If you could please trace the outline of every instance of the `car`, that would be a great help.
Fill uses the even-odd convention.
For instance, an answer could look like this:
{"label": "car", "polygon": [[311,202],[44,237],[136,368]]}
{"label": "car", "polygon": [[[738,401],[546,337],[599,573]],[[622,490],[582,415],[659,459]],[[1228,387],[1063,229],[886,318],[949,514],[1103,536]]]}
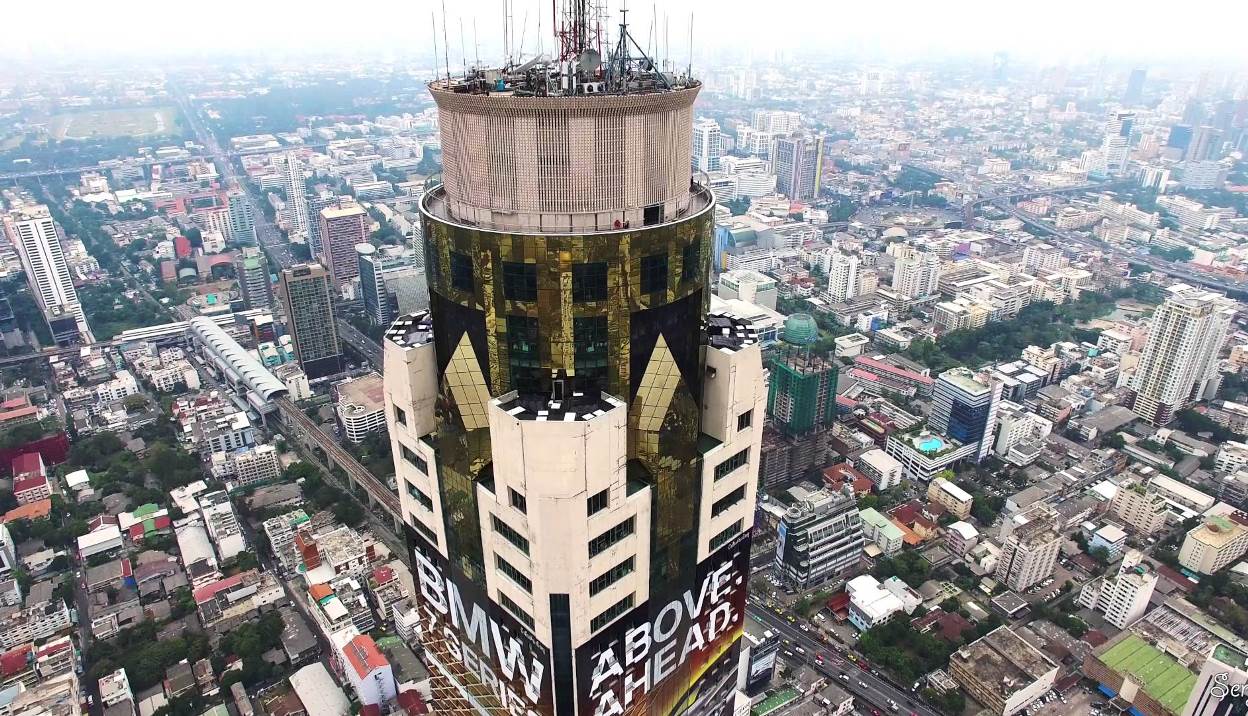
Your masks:
{"label": "car", "polygon": [[798,654],[805,655],[806,653],[805,649],[800,646],[796,646],[795,650]]}
{"label": "car", "polygon": [[839,673],[837,678],[848,683],[849,679],[849,678],[847,674],[843,673]]}
{"label": "car", "polygon": [[867,688],[867,684],[866,683],[862,681],[858,681],[858,686],[861,688]]}

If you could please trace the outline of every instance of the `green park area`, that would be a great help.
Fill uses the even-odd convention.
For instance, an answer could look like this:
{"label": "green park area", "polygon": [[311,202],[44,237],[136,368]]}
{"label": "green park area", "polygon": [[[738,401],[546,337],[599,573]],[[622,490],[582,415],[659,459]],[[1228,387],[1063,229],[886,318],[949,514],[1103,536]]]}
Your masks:
{"label": "green park area", "polygon": [[770,695],[753,707],[751,712],[752,716],[763,716],[776,710],[800,696],[800,692],[795,689],[786,687],[777,691]]}
{"label": "green park area", "polygon": [[55,140],[76,140],[100,138],[157,136],[177,134],[176,111],[173,107],[140,107],[75,111],[55,115],[48,121],[48,130]]}
{"label": "green park area", "polygon": [[1142,685],[1146,693],[1173,713],[1179,713],[1187,702],[1196,681],[1197,676],[1181,665],[1171,657],[1163,653],[1137,636],[1131,635],[1114,646],[1101,656],[1101,661],[1108,667],[1120,673],[1129,674],[1133,680]]}

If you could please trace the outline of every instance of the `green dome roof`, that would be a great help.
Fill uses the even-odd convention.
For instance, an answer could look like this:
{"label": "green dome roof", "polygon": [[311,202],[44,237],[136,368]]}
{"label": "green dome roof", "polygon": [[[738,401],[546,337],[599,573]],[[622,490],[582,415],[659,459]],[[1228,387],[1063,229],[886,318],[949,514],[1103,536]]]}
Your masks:
{"label": "green dome roof", "polygon": [[814,342],[819,336],[819,331],[817,323],[811,315],[804,313],[796,313],[788,316],[785,321],[783,337],[785,342],[796,345],[808,345]]}

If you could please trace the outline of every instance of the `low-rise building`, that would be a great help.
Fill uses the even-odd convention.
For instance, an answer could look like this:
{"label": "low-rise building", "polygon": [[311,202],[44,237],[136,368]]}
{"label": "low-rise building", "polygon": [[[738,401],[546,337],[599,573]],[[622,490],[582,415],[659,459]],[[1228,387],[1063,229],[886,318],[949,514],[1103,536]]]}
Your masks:
{"label": "low-rise building", "polygon": [[927,496],[929,500],[943,507],[960,520],[965,520],[970,516],[973,500],[972,496],[964,490],[945,478],[937,477],[928,485]]}
{"label": "low-rise building", "polygon": [[812,492],[799,486],[788,490],[795,500],[781,519],[781,539],[776,552],[776,571],[786,583],[796,588],[803,589],[828,583],[855,568],[860,563],[864,537],[856,501],[852,496],[826,490]]}
{"label": "low-rise building", "polygon": [[382,376],[376,372],[365,376],[340,382],[335,385],[335,392],[337,396],[336,412],[343,427],[345,437],[352,443],[362,443],[370,433],[386,430],[385,409],[385,396]]}
{"label": "low-rise building", "polygon": [[1144,562],[1142,553],[1131,549],[1124,557],[1116,576],[1099,578],[1083,586],[1078,598],[1078,604],[1104,614],[1107,622],[1120,629],[1124,629],[1144,615],[1158,580],[1157,574]]}
{"label": "low-rise building", "polygon": [[1248,549],[1248,529],[1237,522],[1222,516],[1214,516],[1188,532],[1179,553],[1179,562],[1185,568],[1201,574],[1212,574],[1237,561]]}
{"label": "low-rise building", "polygon": [[959,649],[950,656],[949,672],[953,679],[977,701],[993,713],[1002,716],[1010,716],[1024,709],[1053,687],[1059,666],[1038,649],[1008,627],[1002,626],[979,639]]}
{"label": "low-rise building", "polygon": [[896,487],[902,480],[904,471],[902,463],[881,449],[874,448],[859,455],[855,461],[855,467],[874,483],[876,490],[881,491]]}
{"label": "low-rise building", "polygon": [[245,486],[277,480],[282,475],[282,468],[276,446],[271,444],[263,444],[236,453],[230,458],[233,465],[233,478],[235,483],[240,486]]}
{"label": "low-rise building", "polygon": [[863,532],[865,539],[876,546],[883,555],[890,556],[900,552],[904,544],[904,532],[888,518],[872,508],[866,508],[859,511]]}
{"label": "low-rise building", "polygon": [[1162,495],[1137,481],[1124,481],[1118,488],[1110,504],[1110,510],[1128,529],[1145,536],[1156,534],[1165,526],[1168,512],[1167,502]]}
{"label": "low-rise building", "polygon": [[921,596],[897,577],[891,577],[882,583],[869,575],[862,575],[850,580],[846,585],[846,591],[849,596],[849,621],[862,632],[885,623],[900,613],[912,613],[922,602]]}
{"label": "low-rise building", "polygon": [[973,525],[964,521],[958,521],[947,526],[945,533],[945,540],[947,548],[954,554],[959,556],[967,554],[979,541],[979,532]]}

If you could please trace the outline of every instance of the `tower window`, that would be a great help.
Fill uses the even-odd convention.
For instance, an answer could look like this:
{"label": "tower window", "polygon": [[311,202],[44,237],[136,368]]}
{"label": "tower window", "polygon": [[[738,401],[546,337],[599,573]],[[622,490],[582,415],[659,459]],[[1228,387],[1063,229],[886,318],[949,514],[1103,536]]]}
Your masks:
{"label": "tower window", "polygon": [[698,278],[701,271],[700,252],[700,244],[696,241],[684,247],[682,254],[682,281],[690,281]]}
{"label": "tower window", "polygon": [[609,500],[609,490],[604,490],[593,495],[587,499],[587,516],[591,516],[602,510],[607,508]]}
{"label": "tower window", "polygon": [[522,316],[507,316],[507,342],[509,354],[509,365],[513,390],[532,391],[538,389],[540,380],[540,363],[538,343],[538,318]]}
{"label": "tower window", "polygon": [[458,290],[468,292],[474,291],[474,274],[472,262],[469,256],[460,252],[450,252],[451,286]]}
{"label": "tower window", "polygon": [[572,297],[574,302],[585,302],[607,300],[607,288],[608,266],[606,262],[593,262],[595,263],[576,264],[572,265]]}
{"label": "tower window", "polygon": [[511,300],[532,301],[537,300],[537,267],[535,263],[512,262],[503,262],[503,288],[504,298]]}
{"label": "tower window", "polygon": [[575,365],[576,375],[581,378],[600,379],[606,376],[608,361],[608,330],[607,319],[604,315],[592,317],[575,318],[573,326],[575,353]]}
{"label": "tower window", "polygon": [[665,253],[642,257],[640,267],[640,289],[643,294],[668,289],[668,257]]}

